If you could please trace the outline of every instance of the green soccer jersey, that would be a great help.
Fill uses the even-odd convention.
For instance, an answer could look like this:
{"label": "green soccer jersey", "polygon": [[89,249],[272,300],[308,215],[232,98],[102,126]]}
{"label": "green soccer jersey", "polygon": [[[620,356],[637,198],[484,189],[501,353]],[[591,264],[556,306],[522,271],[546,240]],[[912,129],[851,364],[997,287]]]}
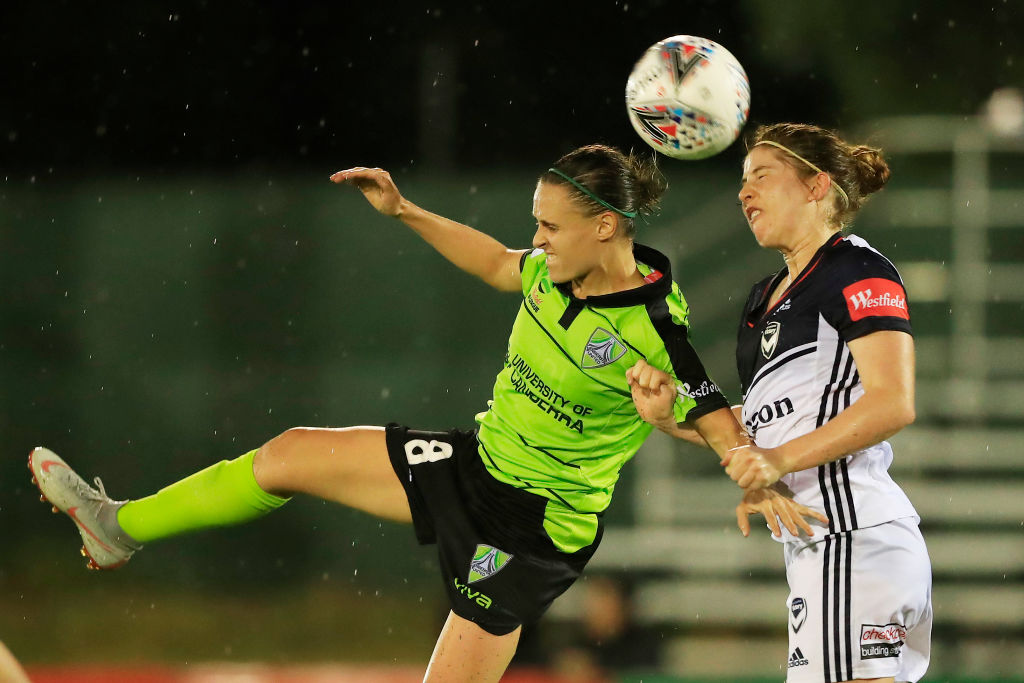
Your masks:
{"label": "green soccer jersey", "polygon": [[634,455],[653,428],[637,415],[624,373],[641,358],[675,377],[679,386],[674,415],[679,422],[728,406],[687,340],[688,305],[671,277],[669,259],[651,248],[636,244],[633,252],[646,284],[635,289],[582,299],[573,296],[569,283],[553,284],[541,249],[524,254],[520,264],[524,299],[512,329],[504,367],[497,378],[488,411],[478,414],[480,454],[489,472],[498,480],[549,498],[543,526],[557,548],[572,553],[593,543],[598,527],[598,515],[608,507],[621,467]]}

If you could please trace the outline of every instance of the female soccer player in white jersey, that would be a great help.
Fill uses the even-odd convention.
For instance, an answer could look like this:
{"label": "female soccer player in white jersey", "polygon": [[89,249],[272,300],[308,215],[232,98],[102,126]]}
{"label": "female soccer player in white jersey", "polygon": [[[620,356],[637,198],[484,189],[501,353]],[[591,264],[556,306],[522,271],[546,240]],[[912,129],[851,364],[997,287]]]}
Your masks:
{"label": "female soccer player in white jersey", "polygon": [[[666,185],[654,164],[603,146],[587,146],[566,155],[540,177],[532,204],[537,226],[532,250],[511,250],[482,233],[429,212],[404,199],[386,171],[359,167],[335,173],[332,181],[357,187],[378,212],[400,219],[457,266],[501,290],[523,297],[491,403],[473,431],[424,432],[405,427],[293,428],[236,460],[220,462],[141,500],[119,503],[89,486],[50,450],[35,449],[29,464],[45,498],[77,523],[92,567],[120,566],[144,543],[203,528],[240,523],[264,515],[298,492],[334,501],[386,518],[413,523],[419,542],[437,544],[444,583],[451,609],[426,672],[427,681],[497,681],[514,653],[522,623],[535,620],[577,578],[600,541],[603,517],[621,468],[651,431],[634,408],[625,370],[641,359],[694,389],[675,403],[673,418],[692,424],[721,455],[745,441],[743,432],[687,340],[687,305],[672,279],[667,257],[633,242],[636,215],[653,211]],[[746,501],[743,510],[763,512],[777,531],[779,518],[792,533],[811,528],[800,514],[820,516],[772,492]]]}
{"label": "female soccer player in white jersey", "polygon": [[[893,264],[861,238],[842,233],[869,195],[884,187],[891,172],[877,148],[849,145],[831,131],[808,125],[780,124],[759,127],[749,141],[739,197],[744,214],[760,247],[781,251],[786,267],[755,284],[744,309],[738,335],[737,362],[743,393],[742,420],[756,446],[735,448],[725,460],[728,474],[747,490],[782,482],[792,490],[797,501],[827,514],[830,521],[808,537],[783,534],[790,612],[788,675],[789,682],[917,681],[928,667],[932,616],[930,562],[913,505],[887,472],[894,455],[886,439],[914,420],[914,351],[905,290]],[[668,432],[699,442],[693,430],[681,430],[667,412],[670,378],[643,364],[629,373],[639,411]]]}

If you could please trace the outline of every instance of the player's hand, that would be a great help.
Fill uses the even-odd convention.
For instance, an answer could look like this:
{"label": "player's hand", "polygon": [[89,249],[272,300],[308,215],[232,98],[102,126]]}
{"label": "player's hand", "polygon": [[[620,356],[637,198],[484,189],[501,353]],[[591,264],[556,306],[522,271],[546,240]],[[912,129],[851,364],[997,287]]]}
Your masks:
{"label": "player's hand", "polygon": [[355,167],[334,173],[330,177],[331,181],[338,184],[350,184],[359,189],[370,204],[380,213],[389,216],[398,217],[401,213],[403,197],[388,172],[378,168]]}
{"label": "player's hand", "polygon": [[675,420],[673,407],[676,397],[675,381],[670,375],[641,359],[625,372],[637,412],[645,421],[656,426],[675,426]]}
{"label": "player's hand", "polygon": [[777,457],[772,449],[762,449],[752,445],[744,445],[730,449],[721,462],[726,472],[741,488],[749,490],[762,489],[776,483],[784,473],[776,461]]}
{"label": "player's hand", "polygon": [[827,525],[829,519],[822,513],[797,503],[790,497],[772,488],[746,491],[741,502],[736,507],[737,525],[745,537],[749,536],[750,530],[749,515],[754,514],[763,514],[774,536],[781,537],[780,521],[791,534],[798,537],[802,531],[808,536],[814,535],[808,520],[812,518]]}

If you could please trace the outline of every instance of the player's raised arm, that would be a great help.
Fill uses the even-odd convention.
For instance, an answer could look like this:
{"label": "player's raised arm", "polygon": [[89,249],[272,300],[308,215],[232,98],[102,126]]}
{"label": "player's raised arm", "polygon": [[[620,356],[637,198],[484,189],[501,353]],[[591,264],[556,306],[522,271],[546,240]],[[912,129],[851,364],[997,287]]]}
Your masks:
{"label": "player's raised arm", "polygon": [[[641,418],[670,435],[716,451],[719,455],[728,457],[729,450],[749,444],[749,438],[738,421],[735,408],[722,408],[705,414],[692,421],[677,423],[672,409],[677,396],[675,378],[641,359],[626,372],[635,405]],[[737,525],[745,537],[750,533],[749,515],[762,514],[773,534],[780,537],[782,526],[795,536],[813,533],[808,520],[812,519],[827,523],[827,518],[821,513],[794,501],[791,493],[781,489],[767,488],[752,492],[745,490],[743,499],[736,507]]]}
{"label": "player's raised arm", "polygon": [[626,372],[634,403],[640,417],[667,434],[716,451],[722,457],[729,449],[749,442],[736,418],[734,409],[724,409],[713,411],[693,421],[676,422],[673,406],[677,397],[676,381],[671,375],[641,359]]}
{"label": "player's raised arm", "polygon": [[470,227],[425,210],[404,198],[388,172],[378,168],[357,167],[333,173],[331,182],[355,186],[376,210],[382,214],[400,219],[452,263],[501,291],[521,291],[519,263],[523,250],[512,250],[491,237]]}

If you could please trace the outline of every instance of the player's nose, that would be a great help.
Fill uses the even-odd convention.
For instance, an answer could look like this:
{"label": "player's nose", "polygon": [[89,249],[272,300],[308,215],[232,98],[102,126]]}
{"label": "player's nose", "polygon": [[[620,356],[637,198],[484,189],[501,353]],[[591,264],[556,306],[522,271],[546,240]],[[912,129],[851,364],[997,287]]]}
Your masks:
{"label": "player's nose", "polygon": [[753,191],[746,183],[741,186],[738,196],[741,206],[750,200],[753,196]]}
{"label": "player's nose", "polygon": [[546,244],[546,240],[542,233],[541,229],[539,228],[536,230],[532,240],[532,246],[536,249],[543,248]]}

